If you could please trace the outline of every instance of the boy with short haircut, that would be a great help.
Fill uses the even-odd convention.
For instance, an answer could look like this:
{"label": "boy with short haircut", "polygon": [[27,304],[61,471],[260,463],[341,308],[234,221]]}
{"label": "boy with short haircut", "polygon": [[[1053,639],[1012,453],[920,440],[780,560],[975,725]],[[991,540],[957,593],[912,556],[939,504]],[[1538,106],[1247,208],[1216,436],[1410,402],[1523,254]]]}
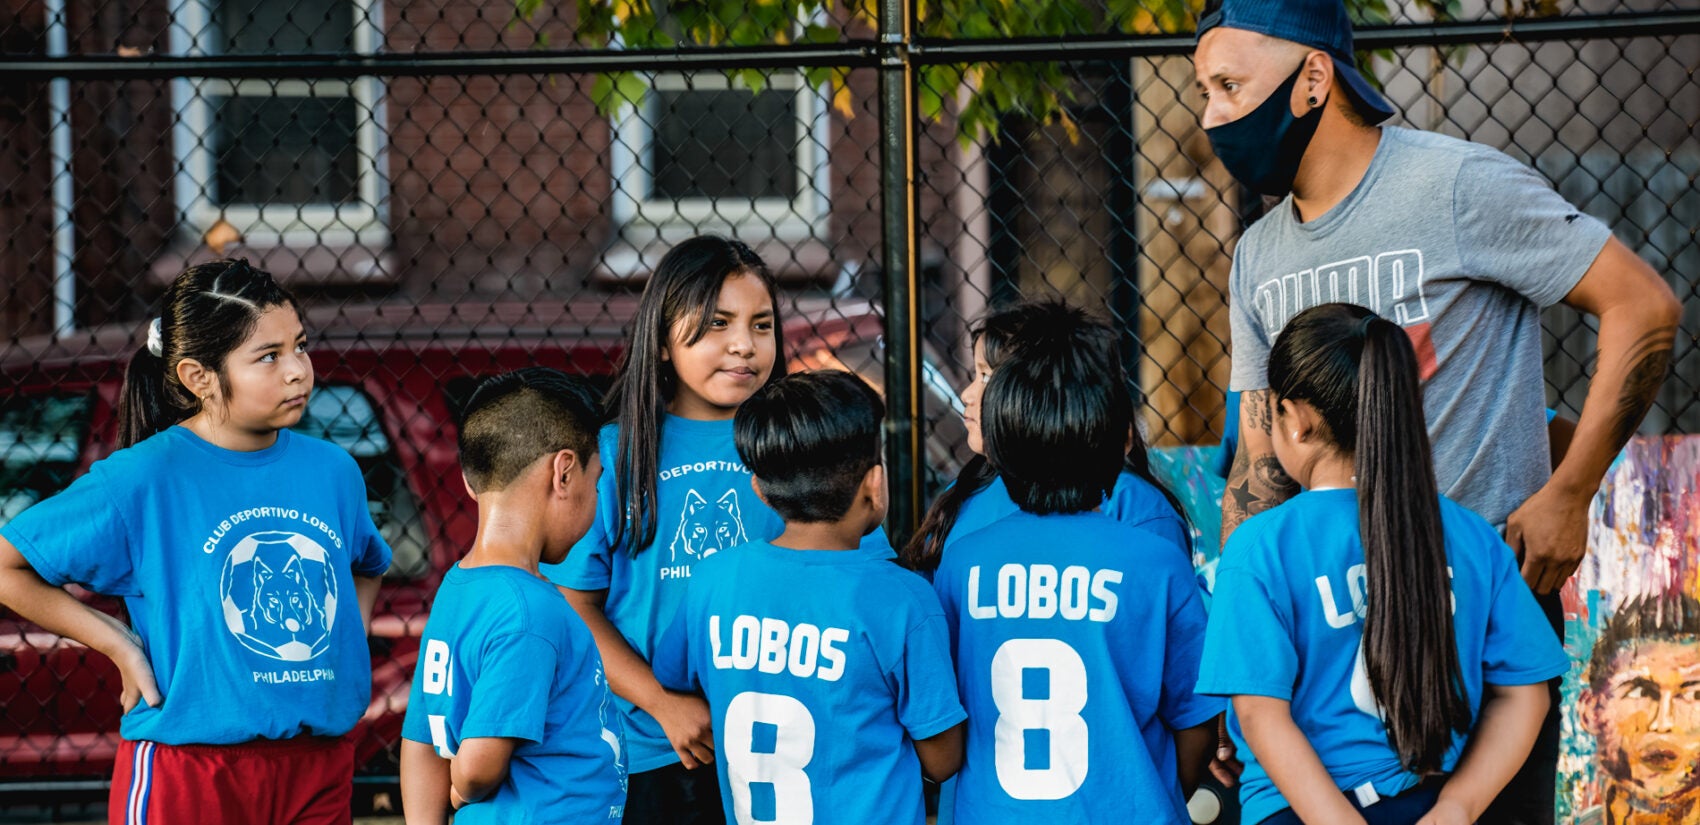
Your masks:
{"label": "boy with short haircut", "polygon": [[944,606],[969,724],[964,765],[956,780],[953,821],[964,823],[1132,822],[1190,823],[1185,801],[1208,762],[1222,699],[1194,694],[1205,621],[1192,567],[1172,541],[1119,522],[1098,510],[1120,473],[1133,411],[1119,359],[1094,344],[1091,326],[1059,315],[1055,323],[1024,326],[1019,343],[992,372],[981,402],[980,421],[986,455],[1021,511],[962,538],[945,551],[933,582]]}
{"label": "boy with short haircut", "polygon": [[471,551],[444,576],[425,629],[403,730],[400,782],[409,825],[447,822],[452,809],[459,824],[518,822],[619,822],[627,795],[622,734],[613,713],[599,655],[590,633],[553,584],[539,575],[538,563],[558,563],[585,532],[594,516],[600,463],[597,453],[598,406],[585,385],[555,370],[531,367],[486,380],[467,402],[458,444],[466,487],[478,505],[478,531]]}
{"label": "boy with short haircut", "polygon": [[737,451],[753,475],[754,492],[785,519],[785,531],[770,543],[754,542],[708,557],[696,564],[684,601],[658,646],[653,665],[657,680],[672,690],[702,689],[710,704],[722,794],[729,822],[925,823],[921,777],[942,780],[954,773],[961,761],[963,712],[950,663],[946,625],[937,598],[920,576],[858,549],[861,538],[881,523],[887,505],[879,435],[884,406],[869,385],[848,372],[820,371],[791,375],[759,391],[736,410],[734,434]]}

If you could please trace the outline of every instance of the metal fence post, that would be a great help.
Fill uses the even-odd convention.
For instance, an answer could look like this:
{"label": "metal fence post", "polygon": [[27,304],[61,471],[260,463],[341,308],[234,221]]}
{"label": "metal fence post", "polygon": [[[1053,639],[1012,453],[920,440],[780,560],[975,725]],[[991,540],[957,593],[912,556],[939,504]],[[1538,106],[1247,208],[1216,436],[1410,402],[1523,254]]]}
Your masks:
{"label": "metal fence post", "polygon": [[881,151],[882,264],[884,282],[886,421],[886,457],[890,499],[886,528],[895,546],[911,536],[924,508],[923,473],[923,426],[920,385],[919,320],[921,316],[915,217],[915,69],[910,56],[912,9],[909,0],[881,0],[879,12],[879,76]]}

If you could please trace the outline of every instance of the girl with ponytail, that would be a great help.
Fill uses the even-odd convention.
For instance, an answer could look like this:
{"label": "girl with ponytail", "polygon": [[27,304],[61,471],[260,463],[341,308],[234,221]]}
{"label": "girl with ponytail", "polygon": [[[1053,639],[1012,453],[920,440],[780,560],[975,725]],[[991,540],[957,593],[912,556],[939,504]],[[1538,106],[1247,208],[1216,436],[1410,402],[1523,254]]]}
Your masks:
{"label": "girl with ponytail", "polygon": [[1567,672],[1569,661],[1519,574],[1513,553],[1487,521],[1437,494],[1413,347],[1400,327],[1359,306],[1333,303],[1296,315],[1276,339],[1268,366],[1273,444],[1283,468],[1306,492],[1244,523],[1223,548],[1198,690],[1234,699],[1228,726],[1242,754],[1251,753],[1240,782],[1244,823],[1474,823],[1528,755],[1548,705],[1546,680]]}
{"label": "girl with ponytail", "polygon": [[[371,701],[370,661],[364,631],[391,555],[367,509],[364,480],[352,457],[332,444],[290,432],[305,412],[314,377],[296,301],[267,274],[242,261],[224,260],[190,267],[168,287],[161,316],[149,325],[148,341],[128,366],[120,409],[120,450],[92,465],[85,475],[0,528],[0,602],[51,632],[77,641],[111,659],[122,677],[120,741],[107,812],[111,823],[347,821],[352,800],[354,741],[346,736]],[[71,582],[125,600],[128,623],[91,608],[61,588]]]}

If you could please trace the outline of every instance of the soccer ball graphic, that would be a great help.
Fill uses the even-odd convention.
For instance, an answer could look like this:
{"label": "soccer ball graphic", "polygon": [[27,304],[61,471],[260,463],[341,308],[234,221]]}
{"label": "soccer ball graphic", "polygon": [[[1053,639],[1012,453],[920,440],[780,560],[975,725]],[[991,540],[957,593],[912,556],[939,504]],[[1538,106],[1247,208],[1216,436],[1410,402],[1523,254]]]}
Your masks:
{"label": "soccer ball graphic", "polygon": [[273,659],[288,662],[304,662],[316,658],[328,648],[337,605],[336,583],[325,548],[301,534],[282,531],[253,533],[236,544],[225,561],[220,582],[222,615],[227,628],[246,648]]}

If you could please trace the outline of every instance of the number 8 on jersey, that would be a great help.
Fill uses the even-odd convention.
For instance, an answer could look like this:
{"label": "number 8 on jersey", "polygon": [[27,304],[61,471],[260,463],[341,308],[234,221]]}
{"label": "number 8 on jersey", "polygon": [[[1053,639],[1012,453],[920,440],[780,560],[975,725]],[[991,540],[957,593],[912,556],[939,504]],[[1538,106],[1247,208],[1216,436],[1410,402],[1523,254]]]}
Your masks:
{"label": "number 8 on jersey", "polygon": [[726,708],[724,742],[734,809],[738,825],[809,825],[814,819],[811,782],[804,769],[813,758],[815,743],[815,723],[805,704],[790,696],[749,691],[736,695]]}
{"label": "number 8 on jersey", "polygon": [[1086,673],[1083,659],[1069,644],[1055,639],[1012,639],[1002,644],[993,657],[991,668],[991,693],[999,714],[995,725],[995,766],[1000,785],[1015,800],[1056,800],[1070,796],[1083,785],[1089,768],[1089,731],[1082,714],[1087,700]]}

